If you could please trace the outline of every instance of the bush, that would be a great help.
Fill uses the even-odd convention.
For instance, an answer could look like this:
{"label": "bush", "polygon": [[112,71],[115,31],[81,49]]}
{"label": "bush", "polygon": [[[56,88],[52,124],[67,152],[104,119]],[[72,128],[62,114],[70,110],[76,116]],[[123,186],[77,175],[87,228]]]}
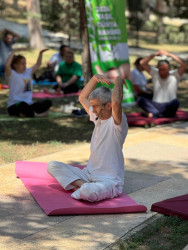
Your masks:
{"label": "bush", "polygon": [[156,22],[153,22],[149,20],[148,20],[144,23],[143,28],[143,30],[148,31],[157,31],[157,27]]}

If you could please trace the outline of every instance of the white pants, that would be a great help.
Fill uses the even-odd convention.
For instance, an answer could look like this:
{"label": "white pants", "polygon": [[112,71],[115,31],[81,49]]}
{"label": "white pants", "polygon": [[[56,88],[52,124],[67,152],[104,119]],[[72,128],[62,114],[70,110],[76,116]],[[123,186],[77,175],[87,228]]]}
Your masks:
{"label": "white pants", "polygon": [[104,199],[113,198],[119,196],[122,191],[122,187],[117,185],[114,181],[109,179],[98,176],[93,176],[88,172],[87,168],[82,169],[68,165],[65,164],[61,162],[55,161],[50,161],[47,169],[48,173],[56,179],[65,190],[69,190],[73,188],[75,188],[75,186],[71,185],[71,183],[79,179],[80,179],[86,182],[78,189],[74,192],[73,192],[71,196],[76,199],[81,199],[86,200],[92,202],[99,201]]}

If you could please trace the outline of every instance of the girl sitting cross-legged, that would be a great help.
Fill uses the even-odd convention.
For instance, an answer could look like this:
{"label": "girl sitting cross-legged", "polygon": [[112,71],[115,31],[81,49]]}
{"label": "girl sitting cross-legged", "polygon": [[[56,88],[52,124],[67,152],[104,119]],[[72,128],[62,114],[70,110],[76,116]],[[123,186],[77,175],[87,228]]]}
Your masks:
{"label": "girl sitting cross-legged", "polygon": [[52,104],[50,100],[46,100],[39,102],[32,102],[32,88],[33,90],[32,81],[32,75],[40,68],[42,60],[42,54],[49,49],[45,49],[40,51],[36,64],[30,68],[26,68],[26,58],[21,55],[15,55],[13,51],[8,58],[5,67],[5,75],[8,82],[9,88],[9,94],[7,108],[9,115],[14,116],[23,117],[27,117],[42,116],[47,115],[47,111],[48,111]]}

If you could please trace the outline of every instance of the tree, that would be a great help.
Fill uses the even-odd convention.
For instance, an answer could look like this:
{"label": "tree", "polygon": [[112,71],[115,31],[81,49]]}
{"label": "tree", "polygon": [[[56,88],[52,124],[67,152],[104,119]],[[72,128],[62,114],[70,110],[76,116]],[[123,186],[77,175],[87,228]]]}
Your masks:
{"label": "tree", "polygon": [[139,47],[139,32],[144,23],[145,19],[144,15],[143,15],[145,7],[145,4],[143,0],[127,0],[129,12],[130,12],[129,23],[131,27],[136,30],[136,47]]}
{"label": "tree", "polygon": [[80,17],[81,37],[83,50],[82,53],[82,66],[84,82],[87,83],[92,76],[92,71],[90,54],[89,49],[89,41],[87,27],[87,22],[85,6],[85,2],[84,0],[80,0],[80,13],[81,13]]}
{"label": "tree", "polygon": [[166,5],[164,1],[165,0],[156,0],[156,3],[155,10],[158,17],[158,29],[156,35],[156,43],[160,42],[159,41],[159,38],[161,34],[162,34],[164,29],[163,26],[163,16],[166,15],[168,10]]}
{"label": "tree", "polygon": [[26,2],[27,6],[27,10],[28,24],[29,37],[30,47],[34,49],[39,49],[44,48],[44,44],[42,38],[42,32],[40,22],[40,9],[39,0],[27,0]]}
{"label": "tree", "polygon": [[69,44],[70,42],[72,37],[76,37],[79,38],[80,32],[80,22],[77,20],[81,20],[80,19],[79,0],[48,0],[48,3],[46,0],[42,0],[40,1],[41,7],[42,19],[46,24],[48,29],[55,32],[62,32],[69,35]]}
{"label": "tree", "polygon": [[42,19],[45,23],[46,28],[49,30],[54,31],[52,32],[57,32],[61,31],[61,19],[60,17],[63,10],[62,7],[61,2],[60,4],[59,0],[42,0],[40,1],[41,15]]}
{"label": "tree", "polygon": [[13,8],[17,10],[18,10],[18,0],[14,0],[13,3]]}
{"label": "tree", "polygon": [[168,14],[169,17],[177,17],[185,19],[187,19],[188,15],[188,1],[186,0],[164,0],[166,3],[169,9]]}

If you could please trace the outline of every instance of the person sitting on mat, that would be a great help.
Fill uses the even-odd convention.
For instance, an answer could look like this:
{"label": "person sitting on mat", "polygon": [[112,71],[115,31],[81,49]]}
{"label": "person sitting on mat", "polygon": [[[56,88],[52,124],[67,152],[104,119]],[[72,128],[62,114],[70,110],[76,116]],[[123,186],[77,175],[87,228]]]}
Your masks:
{"label": "person sitting on mat", "polygon": [[114,87],[113,92],[108,88],[103,86],[101,87],[95,88],[98,82],[102,82],[109,85],[109,81],[101,75],[94,75],[83,89],[79,97],[80,102],[89,115],[91,120],[95,126],[91,140],[91,154],[86,168],[82,169],[65,164],[61,162],[53,161],[49,161],[47,169],[48,173],[56,179],[65,190],[70,190],[75,191],[70,195],[77,200],[81,199],[93,202],[99,201],[105,199],[117,197],[122,193],[124,182],[124,159],[122,149],[128,130],[128,126],[126,117],[122,111],[123,87],[124,80],[119,75],[114,81]]}
{"label": "person sitting on mat", "polygon": [[60,63],[64,61],[64,56],[65,52],[69,50],[70,49],[69,46],[65,45],[61,45],[59,49],[59,52],[55,53],[50,59],[47,63],[47,67],[48,67],[46,71],[45,71],[39,76],[37,77],[34,73],[34,79],[37,81],[45,81],[55,82],[56,80],[56,72],[58,71],[59,65]]}
{"label": "person sitting on mat", "polygon": [[[148,117],[174,117],[179,106],[179,101],[177,98],[177,91],[178,85],[180,78],[186,70],[186,64],[179,57],[164,50],[161,50],[141,60],[141,64],[146,71],[151,75],[154,87],[153,92],[153,96],[152,101],[144,97],[138,97],[137,102],[138,106],[140,106],[143,110],[147,112]],[[149,63],[154,57],[159,56],[163,56],[170,57],[180,64],[179,68],[175,70],[170,70],[170,63],[166,60],[160,60],[157,65],[157,68],[149,66]]]}
{"label": "person sitting on mat", "polygon": [[147,87],[147,79],[143,72],[144,70],[143,66],[140,63],[140,61],[144,58],[140,57],[136,59],[134,63],[135,67],[131,72],[131,76],[133,85],[134,93],[136,98],[140,96],[145,97],[149,99],[152,99],[153,96],[152,91],[151,89]]}
{"label": "person sitting on mat", "polygon": [[59,66],[59,68],[56,74],[56,80],[58,84],[53,87],[53,90],[49,90],[45,88],[43,89],[44,93],[55,94],[62,94],[75,93],[79,91],[80,88],[81,90],[82,84],[80,80],[80,79],[82,75],[82,69],[80,64],[75,61],[74,60],[74,55],[73,51],[69,50],[65,52],[64,59],[65,61],[60,63]]}
{"label": "person sitting on mat", "polygon": [[21,55],[14,55],[14,50],[10,55],[7,60],[5,67],[5,77],[7,78],[9,86],[9,92],[8,103],[7,108],[9,115],[14,116],[23,117],[27,117],[42,116],[47,115],[47,111],[48,111],[52,104],[50,100],[45,100],[41,102],[37,102],[33,103],[32,98],[32,75],[35,71],[39,69],[42,61],[42,56],[46,49],[40,51],[36,64],[30,68],[26,68],[26,58]]}

